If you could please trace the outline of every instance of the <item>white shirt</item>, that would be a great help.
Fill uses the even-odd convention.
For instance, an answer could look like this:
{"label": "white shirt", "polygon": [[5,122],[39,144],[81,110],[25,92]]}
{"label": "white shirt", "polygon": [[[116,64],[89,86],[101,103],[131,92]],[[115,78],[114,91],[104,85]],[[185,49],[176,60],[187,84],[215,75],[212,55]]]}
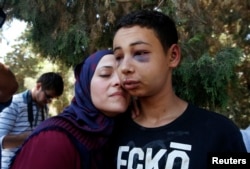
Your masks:
{"label": "white shirt", "polygon": [[247,151],[248,152],[250,153],[250,126],[248,127],[247,128],[243,130],[243,128],[241,131],[243,138]]}
{"label": "white shirt", "polygon": [[[10,161],[15,154],[19,147],[15,148],[7,149],[3,149],[2,144],[3,139],[6,135],[11,134],[20,134],[24,132],[32,131],[31,126],[30,128],[30,123],[28,120],[28,114],[27,99],[23,96],[23,92],[13,96],[13,99],[11,104],[7,108],[3,109],[0,113],[0,139],[2,155],[1,163],[2,167],[1,169],[8,169],[9,167]],[[42,120],[42,113],[39,113],[39,111],[35,103],[33,101],[32,105],[33,115],[34,120],[33,121],[33,128],[37,126]]]}

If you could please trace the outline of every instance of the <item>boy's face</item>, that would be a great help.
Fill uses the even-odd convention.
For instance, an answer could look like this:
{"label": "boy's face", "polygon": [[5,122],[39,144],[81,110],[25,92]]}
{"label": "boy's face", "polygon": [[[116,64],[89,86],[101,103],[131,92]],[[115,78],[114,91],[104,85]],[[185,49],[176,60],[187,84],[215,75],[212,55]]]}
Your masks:
{"label": "boy's face", "polygon": [[[171,88],[171,82],[172,68],[176,67],[176,60],[174,55],[176,55],[177,45],[172,45],[167,52],[164,52],[163,48],[159,40],[156,35],[152,29],[144,28],[137,26],[126,28],[122,28],[118,30],[114,37],[113,44],[114,53],[116,57],[118,64],[118,70],[119,76],[125,89],[132,95],[137,96],[152,96],[157,93],[162,92]],[[175,61],[173,64],[173,60]]]}

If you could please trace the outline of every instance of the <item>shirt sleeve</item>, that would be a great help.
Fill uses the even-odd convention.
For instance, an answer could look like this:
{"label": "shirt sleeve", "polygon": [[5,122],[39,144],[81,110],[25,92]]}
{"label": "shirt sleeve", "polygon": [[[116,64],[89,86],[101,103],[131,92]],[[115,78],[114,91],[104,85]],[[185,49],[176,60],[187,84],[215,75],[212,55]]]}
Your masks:
{"label": "shirt sleeve", "polygon": [[80,159],[79,154],[74,146],[70,141],[70,140],[65,133],[57,131],[44,131],[35,136],[34,136],[24,145],[20,151],[16,156],[12,164],[11,169],[35,169],[33,168],[40,169],[53,169],[57,168],[70,169],[74,168],[76,169],[80,168]]}
{"label": "shirt sleeve", "polygon": [[248,153],[250,153],[250,125],[249,127],[243,130],[242,128],[241,131],[243,137],[243,140],[247,149]]}
{"label": "shirt sleeve", "polygon": [[17,117],[17,109],[15,108],[15,104],[13,103],[11,103],[10,106],[2,110],[2,112],[0,112],[0,135],[1,147],[2,145],[2,141],[5,135],[9,134],[12,130],[12,129],[15,124]]}

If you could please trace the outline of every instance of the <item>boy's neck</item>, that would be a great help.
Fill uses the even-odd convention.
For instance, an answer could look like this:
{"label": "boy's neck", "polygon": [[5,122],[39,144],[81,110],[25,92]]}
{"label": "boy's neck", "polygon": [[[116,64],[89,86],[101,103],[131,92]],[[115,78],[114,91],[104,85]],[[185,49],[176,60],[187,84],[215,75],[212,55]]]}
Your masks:
{"label": "boy's neck", "polygon": [[134,119],[135,122],[145,127],[157,127],[165,125],[170,123],[180,116],[186,109],[188,104],[183,100],[178,97],[173,93],[171,93],[160,98],[156,97],[149,97],[139,98],[138,97],[140,106],[139,108],[139,112],[140,110],[139,116]]}

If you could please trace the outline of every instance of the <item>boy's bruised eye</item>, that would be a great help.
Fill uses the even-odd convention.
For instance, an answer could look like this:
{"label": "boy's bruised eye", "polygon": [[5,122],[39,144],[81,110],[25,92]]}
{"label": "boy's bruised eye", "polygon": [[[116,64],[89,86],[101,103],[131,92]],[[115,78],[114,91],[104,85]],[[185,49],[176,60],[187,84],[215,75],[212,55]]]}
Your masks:
{"label": "boy's bruised eye", "polygon": [[134,54],[134,58],[138,61],[141,62],[145,62],[149,61],[149,53],[147,52],[137,52]]}

